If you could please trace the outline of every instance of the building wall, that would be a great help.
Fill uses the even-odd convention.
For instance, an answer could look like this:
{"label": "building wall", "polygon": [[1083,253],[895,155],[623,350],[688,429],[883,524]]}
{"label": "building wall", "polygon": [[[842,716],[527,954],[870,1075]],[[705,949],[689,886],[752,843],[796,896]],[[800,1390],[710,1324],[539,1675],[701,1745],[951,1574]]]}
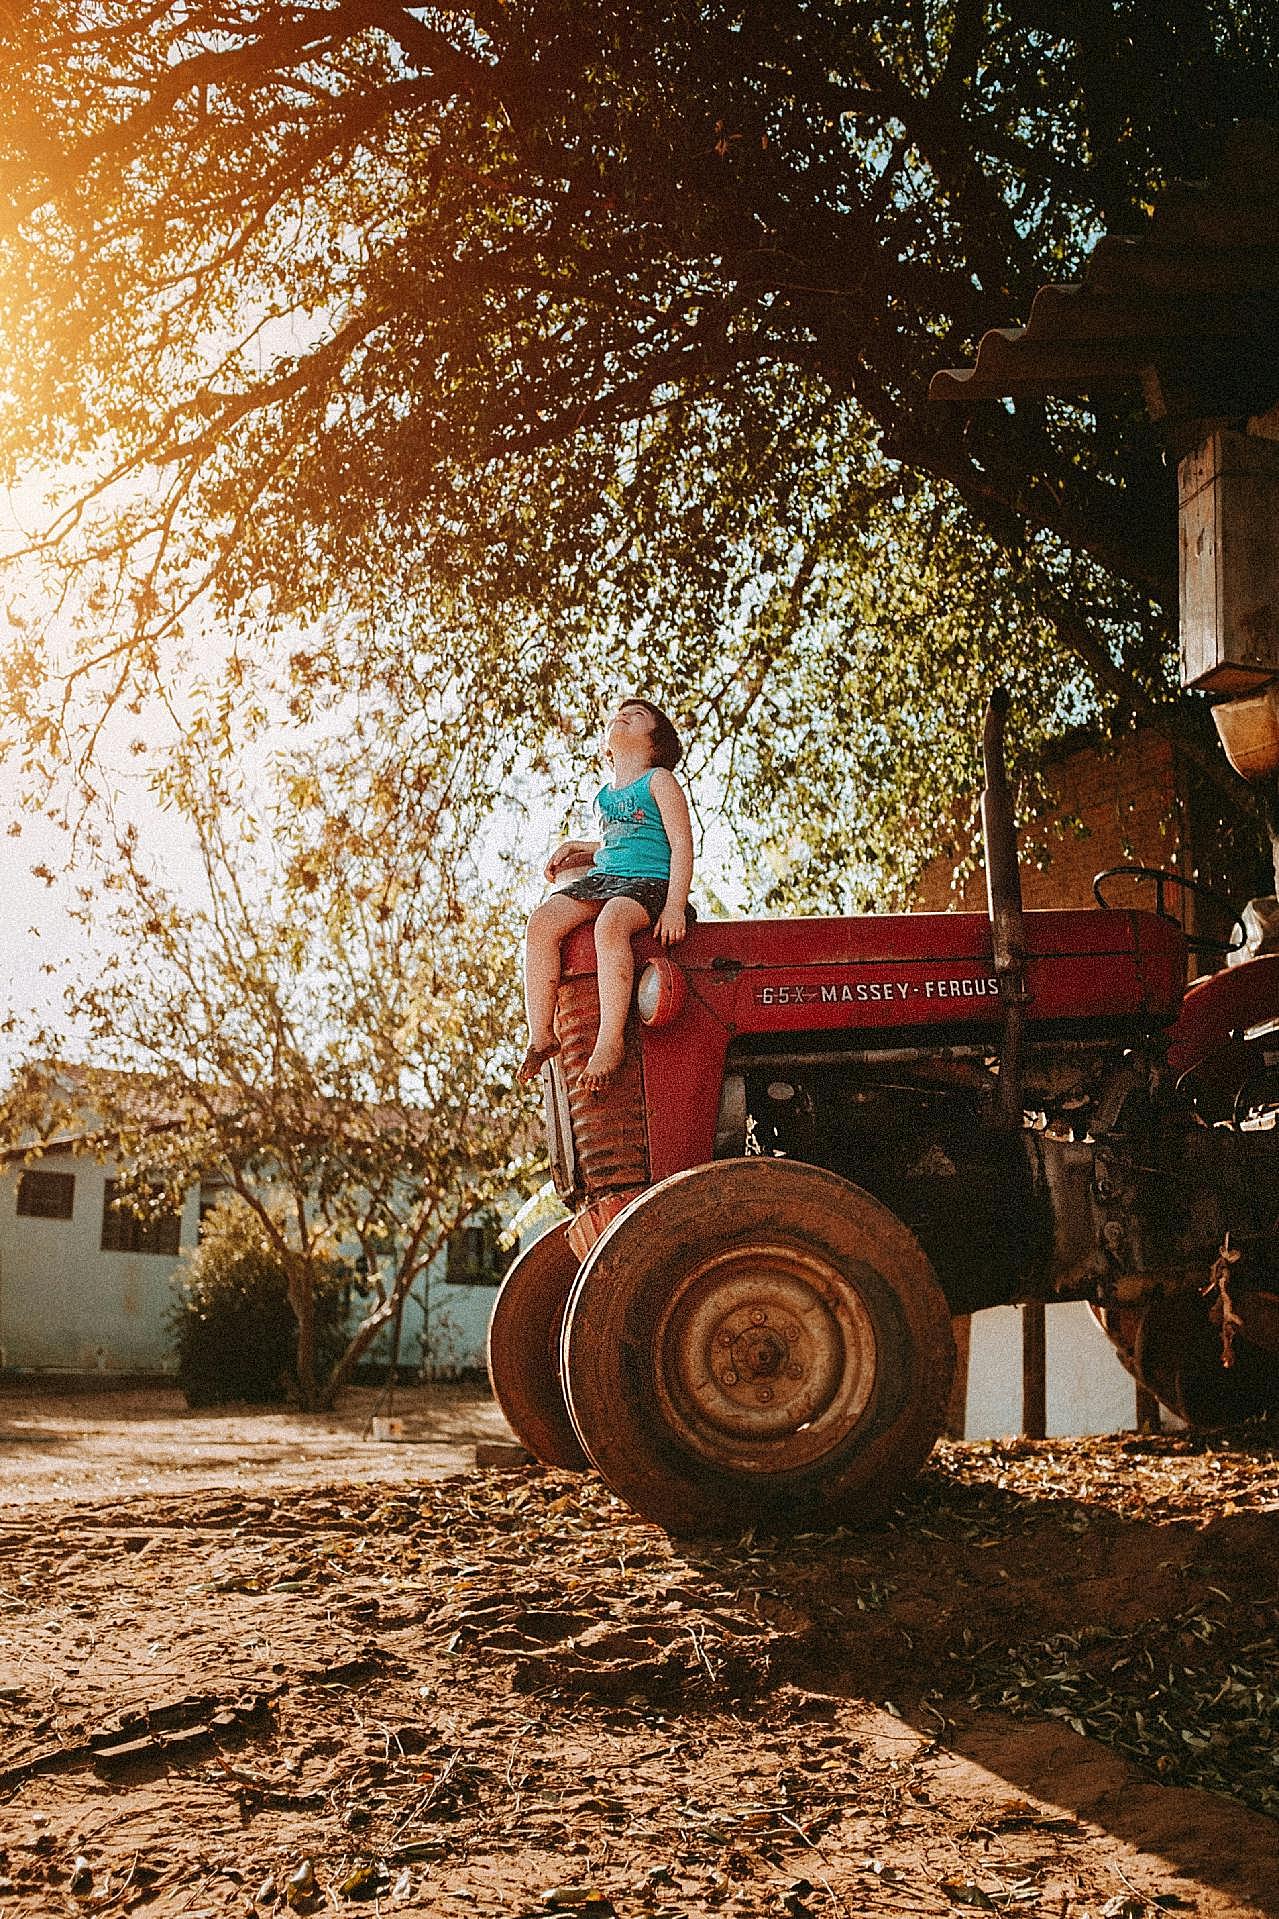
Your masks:
{"label": "building wall", "polygon": [[[400,1366],[417,1372],[424,1378],[448,1378],[485,1368],[488,1324],[500,1282],[456,1284],[448,1281],[446,1255],[439,1255],[415,1285],[405,1305],[400,1344]],[[514,1246],[503,1255],[507,1266],[555,1223],[548,1215],[529,1223]],[[369,1359],[388,1365],[392,1351],[392,1338],[389,1328],[370,1349]],[[518,1195],[511,1194],[505,1211],[507,1218],[520,1203]]]}
{"label": "building wall", "polygon": [[[497,1284],[449,1285],[443,1276],[443,1258],[434,1261],[428,1274],[418,1280],[406,1301],[401,1332],[399,1365],[426,1378],[449,1378],[484,1368],[488,1322],[498,1289]],[[392,1339],[389,1328],[373,1345],[367,1356],[371,1363],[390,1364]]]}
{"label": "building wall", "polygon": [[[25,1217],[16,1213],[19,1168],[7,1168],[0,1180],[0,1366],[17,1370],[122,1373],[162,1373],[174,1370],[167,1329],[177,1258],[161,1254],[101,1250],[105,1185],[117,1169],[67,1154],[42,1156],[40,1170],[71,1174],[75,1181],[72,1218],[65,1220]],[[198,1193],[192,1192],[182,1207],[181,1245],[194,1246],[198,1229]]]}
{"label": "building wall", "polygon": [[[1093,875],[1111,865],[1140,864],[1191,873],[1187,807],[1171,745],[1163,735],[1139,731],[1107,753],[1085,748],[1060,761],[1047,778],[1048,806],[1043,817],[1019,826],[1023,903],[1028,910],[1093,908]],[[1047,1312],[1047,1430],[1052,1437],[1129,1429],[1136,1425],[1136,1388],[1084,1303],[1051,1305]],[[1018,1433],[1021,1425],[1022,1348],[1021,1315],[1017,1307],[997,1307],[972,1316],[965,1432],[968,1438],[992,1438]],[[977,824],[925,870],[912,903],[916,910],[986,911],[985,875],[980,856],[980,828]],[[1114,894],[1121,904],[1154,907],[1155,893],[1149,886]],[[979,855],[975,871],[956,886],[953,875],[959,858],[970,851],[975,840]],[[1176,911],[1182,902],[1170,895],[1170,906]]]}
{"label": "building wall", "polygon": [[[178,1259],[164,1255],[103,1252],[100,1246],[105,1185],[116,1169],[66,1155],[49,1154],[39,1162],[43,1170],[73,1174],[76,1184],[70,1221],[17,1216],[18,1170],[10,1167],[0,1177],[0,1368],[32,1373],[171,1374],[175,1367],[167,1325]],[[1135,1422],[1134,1386],[1084,1305],[1051,1306],[1048,1315],[1048,1430],[1055,1435],[1131,1428]],[[497,1284],[448,1284],[443,1254],[406,1302],[401,1344],[401,1365],[432,1378],[483,1368],[488,1320]],[[972,1320],[966,1431],[972,1439],[1015,1433],[1020,1425],[1020,1314],[1010,1306],[979,1313]],[[199,1195],[193,1190],[182,1209],[181,1243],[184,1249],[197,1244]],[[390,1336],[385,1333],[369,1357],[386,1363],[390,1355]],[[544,1220],[523,1235],[529,1244],[551,1222]]]}
{"label": "building wall", "polygon": [[[1171,746],[1163,735],[1140,731],[1106,754],[1088,748],[1074,753],[1051,770],[1047,780],[1048,808],[1040,820],[1021,824],[1023,904],[1030,910],[1093,907],[1092,879],[1099,870],[1112,865],[1134,863],[1189,871],[1185,808]],[[986,910],[985,880],[980,858],[980,826],[973,824],[924,870],[912,902],[915,911]],[[954,867],[976,847],[979,856],[975,870],[956,885]],[[1135,893],[1123,903],[1153,905],[1154,893],[1148,887],[1140,898]]]}
{"label": "building wall", "polygon": [[[1046,1314],[1046,1426],[1049,1437],[1133,1430],[1137,1424],[1136,1387],[1085,1303],[1049,1304]],[[1020,1307],[1000,1306],[975,1313],[971,1319],[965,1435],[969,1439],[1001,1438],[1021,1431],[1022,1323]]]}
{"label": "building wall", "polygon": [[[20,1167],[0,1170],[0,1370],[36,1372],[166,1375],[176,1370],[168,1323],[178,1257],[101,1250],[105,1185],[119,1169],[67,1154],[47,1153],[40,1158],[39,1170],[73,1175],[76,1184],[70,1220],[35,1218],[16,1213]],[[497,1285],[447,1283],[447,1258],[441,1254],[405,1304],[400,1363],[430,1376],[448,1377],[484,1366],[487,1326]],[[180,1240],[184,1252],[198,1241],[200,1194],[194,1188],[183,1205]],[[368,1357],[385,1362],[390,1352],[389,1332],[376,1343]],[[361,1301],[353,1300],[352,1327],[357,1321]]]}

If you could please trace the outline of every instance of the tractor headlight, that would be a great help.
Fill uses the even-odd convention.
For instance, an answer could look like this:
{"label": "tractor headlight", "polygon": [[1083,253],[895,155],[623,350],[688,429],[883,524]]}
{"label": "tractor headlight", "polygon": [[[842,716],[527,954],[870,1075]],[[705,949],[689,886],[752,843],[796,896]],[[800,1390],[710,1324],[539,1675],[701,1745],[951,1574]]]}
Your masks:
{"label": "tractor headlight", "polygon": [[687,982],[682,970],[667,957],[659,957],[646,965],[640,977],[637,990],[637,1008],[641,1022],[650,1027],[662,1027],[673,1021],[682,1009],[687,993]]}

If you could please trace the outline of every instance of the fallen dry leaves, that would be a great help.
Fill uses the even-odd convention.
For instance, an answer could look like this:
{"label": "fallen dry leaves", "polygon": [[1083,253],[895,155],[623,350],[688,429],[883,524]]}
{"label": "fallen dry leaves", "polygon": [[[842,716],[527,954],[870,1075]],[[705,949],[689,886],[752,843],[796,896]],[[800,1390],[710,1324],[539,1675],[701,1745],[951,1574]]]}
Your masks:
{"label": "fallen dry leaves", "polygon": [[786,1919],[1026,1910],[1066,1919],[1128,1919],[1182,1908],[1217,1918],[1275,1910],[1279,1727],[1273,1648],[1279,1536],[1279,1461],[1267,1437],[1253,1434],[1206,1444],[1173,1438],[945,1446],[891,1522],[870,1532],[705,1545],[674,1542],[623,1509],[595,1480],[528,1470],[460,1476],[406,1493],[329,1485],[278,1497],[204,1494],[16,1511],[0,1525],[0,1914],[390,1912],[786,1915]]}

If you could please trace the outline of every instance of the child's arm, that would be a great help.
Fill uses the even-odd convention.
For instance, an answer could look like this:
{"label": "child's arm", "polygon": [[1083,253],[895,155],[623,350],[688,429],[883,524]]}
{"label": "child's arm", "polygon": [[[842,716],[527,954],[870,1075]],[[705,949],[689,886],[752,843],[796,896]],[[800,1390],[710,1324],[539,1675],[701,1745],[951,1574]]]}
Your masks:
{"label": "child's arm", "polygon": [[666,904],[656,923],[655,933],[664,946],[684,939],[687,928],[687,905],[693,865],[693,847],[690,815],[685,795],[674,775],[667,768],[658,768],[650,783],[650,792],[658,808],[671,849],[671,867]]}
{"label": "child's arm", "polygon": [[544,871],[544,876],[548,882],[553,882],[564,868],[579,865],[585,866],[590,864],[602,843],[598,841],[565,840],[558,845],[550,857]]}

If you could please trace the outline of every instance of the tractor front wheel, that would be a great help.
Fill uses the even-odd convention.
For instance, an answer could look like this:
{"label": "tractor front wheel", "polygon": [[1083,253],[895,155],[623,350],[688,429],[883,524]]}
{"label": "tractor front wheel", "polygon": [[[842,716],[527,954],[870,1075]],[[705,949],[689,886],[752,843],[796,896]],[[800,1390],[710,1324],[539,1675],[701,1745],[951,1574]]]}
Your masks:
{"label": "tractor front wheel", "polygon": [[519,1441],[545,1465],[583,1471],[590,1466],[570,1422],[560,1378],[559,1359],[560,1332],[568,1299],[579,1265],[566,1239],[566,1223],[561,1223],[538,1239],[519,1256],[504,1279],[493,1308],[488,1329],[487,1365],[491,1391]]}
{"label": "tractor front wheel", "polygon": [[604,1480],[636,1510],[676,1533],[733,1532],[755,1524],[773,1530],[865,1520],[879,1514],[916,1472],[942,1429],[954,1360],[949,1308],[927,1256],[907,1228],[874,1198],[828,1171],[798,1162],[751,1157],[705,1165],[667,1179],[636,1199],[609,1227],[582,1267],[564,1318],[560,1368],[575,1430]]}

